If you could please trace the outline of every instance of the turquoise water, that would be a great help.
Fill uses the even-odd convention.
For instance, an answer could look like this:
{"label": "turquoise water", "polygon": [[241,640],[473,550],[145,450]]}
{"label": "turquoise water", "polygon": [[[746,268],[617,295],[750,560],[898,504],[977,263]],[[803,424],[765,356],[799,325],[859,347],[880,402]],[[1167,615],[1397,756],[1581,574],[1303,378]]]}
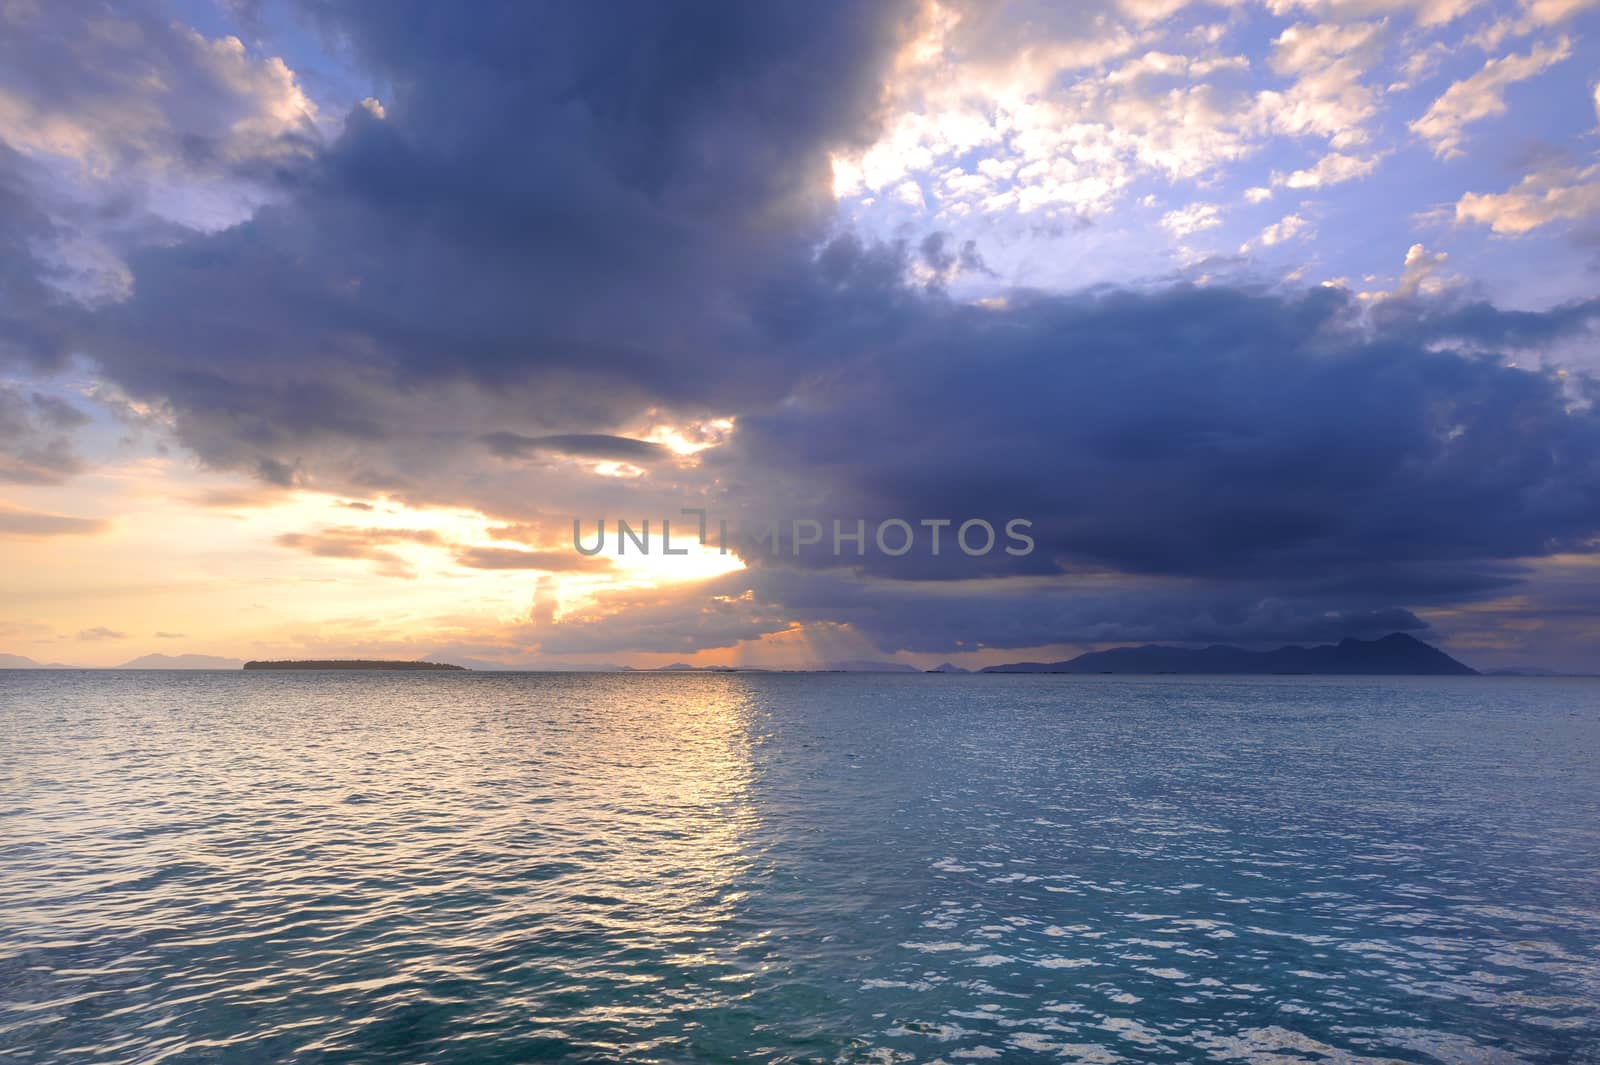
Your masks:
{"label": "turquoise water", "polygon": [[1012,1061],[1600,1062],[1600,682],[1554,680],[676,675],[0,672],[0,1059],[17,1062]]}

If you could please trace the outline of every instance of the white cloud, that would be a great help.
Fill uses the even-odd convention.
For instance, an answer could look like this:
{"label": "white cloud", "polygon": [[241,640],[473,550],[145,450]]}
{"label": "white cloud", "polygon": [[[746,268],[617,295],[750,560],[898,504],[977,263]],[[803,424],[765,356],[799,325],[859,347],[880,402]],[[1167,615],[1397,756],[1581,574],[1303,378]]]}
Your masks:
{"label": "white cloud", "polygon": [[1335,152],[1324,156],[1313,167],[1286,173],[1273,173],[1273,184],[1298,189],[1317,188],[1329,185],[1334,185],[1364,177],[1375,169],[1379,161],[1377,155],[1364,158]]}
{"label": "white cloud", "polygon": [[1405,268],[1400,275],[1400,285],[1395,286],[1395,296],[1415,296],[1419,293],[1433,294],[1446,288],[1446,278],[1440,273],[1451,255],[1445,251],[1430,254],[1428,249],[1418,243],[1405,250]]}
{"label": "white cloud", "polygon": [[[1175,37],[1164,28],[1144,27],[1137,21],[1171,4],[1157,0],[1108,13],[1089,6],[1063,6],[1058,14],[1024,21],[1022,31],[988,8],[931,8],[892,66],[887,85],[887,119],[875,144],[834,158],[836,195],[883,202],[910,177],[918,176],[929,212],[944,220],[1012,213],[1083,219],[1109,213],[1138,179],[1153,176],[1173,182],[1212,180],[1222,169],[1257,152],[1274,135],[1326,137],[1336,149],[1364,141],[1377,94],[1362,81],[1381,51],[1382,24],[1293,27],[1281,35],[1276,52],[1256,70],[1249,58],[1219,51],[1227,27]],[[1263,74],[1275,88],[1261,92]]]}
{"label": "white cloud", "polygon": [[[1190,5],[1191,0],[1118,0],[1117,8],[1142,24],[1167,18]],[[1219,0],[1218,6],[1230,6],[1239,0]]]}
{"label": "white cloud", "polygon": [[923,192],[917,182],[913,180],[907,180],[894,187],[893,194],[895,198],[908,206],[918,209],[922,209],[926,206]]}
{"label": "white cloud", "polygon": [[1329,24],[1300,24],[1287,28],[1274,41],[1270,64],[1276,73],[1296,79],[1286,90],[1261,92],[1257,105],[1258,120],[1266,129],[1292,136],[1322,135],[1337,149],[1365,142],[1369,135],[1365,126],[1377,114],[1379,93],[1363,80],[1381,53],[1382,23],[1358,23],[1346,25]]}
{"label": "white cloud", "polygon": [[1523,7],[1529,18],[1539,25],[1548,25],[1564,21],[1580,12],[1600,7],[1600,0],[1523,0]]}
{"label": "white cloud", "polygon": [[1440,41],[1436,41],[1413,52],[1401,65],[1400,70],[1401,80],[1390,84],[1387,91],[1392,93],[1403,91],[1426,79],[1432,75],[1442,60],[1460,47],[1459,43],[1454,45]]}
{"label": "white cloud", "polygon": [[[1179,241],[1220,225],[1230,203],[1264,204],[1281,195],[1285,212],[1297,210],[1289,194],[1354,184],[1395,163],[1395,146],[1377,138],[1400,124],[1385,117],[1386,94],[1425,76],[1440,59],[1469,47],[1465,32],[1438,31],[1475,5],[1465,0],[1267,0],[1272,12],[1294,17],[1293,25],[1275,24],[1268,47],[1241,57],[1242,26],[1260,27],[1261,15],[1175,31],[1147,20],[1170,7],[1166,0],[1107,8],[1101,3],[1017,22],[980,7],[929,8],[922,30],[894,63],[886,86],[887,118],[875,145],[835,159],[836,190],[863,224],[895,224],[900,203],[927,213],[929,223],[956,227],[1010,215],[1032,233],[1108,215],[1163,182],[1174,187],[1149,198],[1178,208],[1156,216],[1162,232]],[[1569,57],[1572,47],[1565,38],[1526,45],[1443,90],[1408,128],[1442,157],[1461,152],[1473,123],[1506,111],[1506,88]],[[1535,212],[1522,189],[1493,198],[1468,196],[1457,210],[1458,220],[1495,224],[1500,232]],[[1242,246],[1257,251],[1312,235],[1303,207],[1262,230]],[[1294,163],[1238,182],[1232,169],[1270,147]],[[1524,0],[1518,17],[1558,21],[1584,0]],[[1585,193],[1554,193],[1554,210]],[[1491,21],[1480,13],[1471,29]],[[1600,88],[1592,104],[1600,117]]]}
{"label": "white cloud", "polygon": [[1170,180],[1196,178],[1224,164],[1251,155],[1258,147],[1246,114],[1242,113],[1240,95],[1212,85],[1200,84],[1157,93],[1120,95],[1104,101],[1102,114],[1109,134],[1141,168],[1159,173]]}
{"label": "white cloud", "polygon": [[1274,40],[1270,64],[1275,72],[1288,76],[1300,76],[1320,70],[1331,62],[1348,57],[1368,62],[1375,58],[1380,49],[1383,26],[1381,22],[1346,23],[1296,24],[1286,29]]}
{"label": "white cloud", "polygon": [[1225,56],[1209,58],[1192,58],[1177,54],[1158,51],[1149,51],[1124,63],[1106,75],[1105,80],[1112,84],[1126,84],[1149,78],[1159,78],[1195,80],[1219,72],[1249,70],[1249,60],[1242,56]]}
{"label": "white cloud", "polygon": [[1314,231],[1308,221],[1299,214],[1289,214],[1278,222],[1264,228],[1258,237],[1241,245],[1240,253],[1246,253],[1258,247],[1269,247],[1291,239],[1299,238],[1304,239],[1314,235]]}
{"label": "white cloud", "polygon": [[[1461,277],[1444,273],[1444,267],[1450,257],[1444,252],[1431,253],[1420,243],[1413,243],[1407,250],[1401,275],[1392,290],[1377,289],[1357,292],[1358,299],[1372,302],[1418,295],[1436,295],[1459,284]],[[1378,279],[1369,275],[1365,280],[1372,282]]]}
{"label": "white cloud", "polygon": [[[1055,95],[1056,87],[1075,72],[1096,68],[1131,53],[1137,40],[1126,28],[1100,17],[1083,16],[1084,25],[1067,25],[1056,40],[1043,33],[1019,36],[1016,28],[982,10],[960,11],[933,5],[925,9],[921,25],[893,62],[887,89],[889,118],[877,142],[860,154],[834,157],[834,186],[837,196],[861,196],[898,188],[912,175],[941,175],[930,188],[930,210],[957,215],[974,211],[1065,209],[1078,214],[1097,214],[1128,182],[1124,148],[1111,143],[1104,123],[1077,119]],[[975,151],[986,156],[970,170],[955,163]]]}
{"label": "white cloud", "polygon": [[1600,0],[1521,0],[1519,14],[1501,17],[1471,37],[1470,42],[1486,51],[1495,50],[1507,38],[1525,36],[1543,28],[1562,23],[1579,13],[1600,6]]}
{"label": "white cloud", "polygon": [[1409,296],[1417,294],[1436,294],[1448,286],[1450,280],[1441,273],[1448,258],[1448,252],[1429,253],[1421,243],[1413,243],[1405,256],[1403,272],[1395,294],[1401,296]]}
{"label": "white cloud", "polygon": [[1501,235],[1520,235],[1553,222],[1577,220],[1600,214],[1600,164],[1581,169],[1574,167],[1552,167],[1526,176],[1520,183],[1504,193],[1492,194],[1467,193],[1455,204],[1455,220],[1459,223],[1482,224]]}
{"label": "white cloud", "polygon": [[1552,44],[1534,47],[1527,55],[1511,55],[1488,61],[1480,71],[1451,85],[1430,107],[1424,115],[1411,123],[1409,128],[1430,143],[1436,156],[1447,158],[1460,156],[1465,127],[1470,123],[1505,113],[1507,109],[1504,99],[1505,90],[1512,84],[1536,76],[1571,55],[1570,42],[1564,37]]}
{"label": "white cloud", "polygon": [[1267,0],[1267,6],[1276,15],[1287,16],[1298,10],[1326,19],[1361,18],[1394,14],[1411,14],[1420,25],[1437,26],[1449,23],[1477,6],[1480,0]]}
{"label": "white cloud", "polygon": [[1220,212],[1217,206],[1212,204],[1196,203],[1183,208],[1172,210],[1163,215],[1160,225],[1176,238],[1184,238],[1194,233],[1219,226],[1221,222]]}
{"label": "white cloud", "polygon": [[[835,191],[840,196],[875,195],[898,186],[913,174],[938,177],[925,185],[929,209],[947,217],[1008,212],[1093,217],[1109,211],[1139,175],[1153,172],[1173,181],[1197,178],[1257,150],[1249,93],[1212,83],[1249,70],[1246,59],[1228,56],[1192,57],[1150,50],[1128,59],[1129,43],[1116,30],[1108,33],[1111,45],[1091,54],[1080,44],[1070,48],[1032,44],[1003,61],[976,68],[945,39],[954,31],[947,24],[942,33],[932,33],[896,68],[890,117],[879,140],[861,155],[834,159]],[[1091,67],[1114,62],[1116,66],[1096,73]]]}

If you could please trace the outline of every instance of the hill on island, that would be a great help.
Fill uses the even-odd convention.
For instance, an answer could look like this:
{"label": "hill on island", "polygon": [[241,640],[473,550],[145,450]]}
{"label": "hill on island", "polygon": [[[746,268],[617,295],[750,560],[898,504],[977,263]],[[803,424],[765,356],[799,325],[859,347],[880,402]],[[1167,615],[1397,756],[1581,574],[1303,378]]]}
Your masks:
{"label": "hill on island", "polygon": [[1433,647],[1406,634],[1396,633],[1374,640],[1345,639],[1337,644],[1307,647],[1292,645],[1268,651],[1252,651],[1225,645],[1191,648],[1157,645],[1118,648],[1080,655],[1073,659],[1051,663],[1024,662],[985,668],[984,673],[1161,674],[1320,674],[1343,675],[1477,675],[1477,671]]}
{"label": "hill on island", "polygon": [[465,667],[451,664],[417,661],[359,660],[287,660],[283,661],[247,661],[241,668],[248,670],[381,670],[406,671],[466,671]]}
{"label": "hill on island", "polygon": [[238,659],[200,654],[190,654],[170,655],[155,653],[136,658],[114,668],[123,669],[171,669],[175,670],[234,669],[241,668],[243,661]]}
{"label": "hill on island", "polygon": [[61,663],[41,663],[24,656],[4,653],[0,653],[0,669],[67,669],[80,668]]}

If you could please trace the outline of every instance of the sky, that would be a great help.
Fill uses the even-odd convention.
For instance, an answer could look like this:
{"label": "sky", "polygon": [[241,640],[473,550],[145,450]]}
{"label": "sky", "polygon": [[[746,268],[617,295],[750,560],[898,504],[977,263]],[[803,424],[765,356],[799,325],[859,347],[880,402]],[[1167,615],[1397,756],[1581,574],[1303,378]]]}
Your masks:
{"label": "sky", "polygon": [[[417,657],[535,669],[686,663],[795,668],[863,660],[978,666],[1150,642],[1266,647],[1409,632],[1480,668],[1598,669],[1600,628],[1600,4],[1591,0],[1089,0],[1083,3],[472,4],[235,0],[64,4],[0,1],[0,653],[99,667],[155,652],[248,658]],[[652,535],[618,550],[618,520]]]}

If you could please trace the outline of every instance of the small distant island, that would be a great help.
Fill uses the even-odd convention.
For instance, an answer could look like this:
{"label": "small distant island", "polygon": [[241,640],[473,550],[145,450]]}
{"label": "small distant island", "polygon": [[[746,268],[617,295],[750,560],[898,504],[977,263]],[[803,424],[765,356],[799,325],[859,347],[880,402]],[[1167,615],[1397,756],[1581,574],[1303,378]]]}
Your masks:
{"label": "small distant island", "polygon": [[245,670],[364,670],[428,671],[466,671],[465,667],[450,664],[421,661],[365,660],[285,660],[281,661],[246,661],[241,668]]}

